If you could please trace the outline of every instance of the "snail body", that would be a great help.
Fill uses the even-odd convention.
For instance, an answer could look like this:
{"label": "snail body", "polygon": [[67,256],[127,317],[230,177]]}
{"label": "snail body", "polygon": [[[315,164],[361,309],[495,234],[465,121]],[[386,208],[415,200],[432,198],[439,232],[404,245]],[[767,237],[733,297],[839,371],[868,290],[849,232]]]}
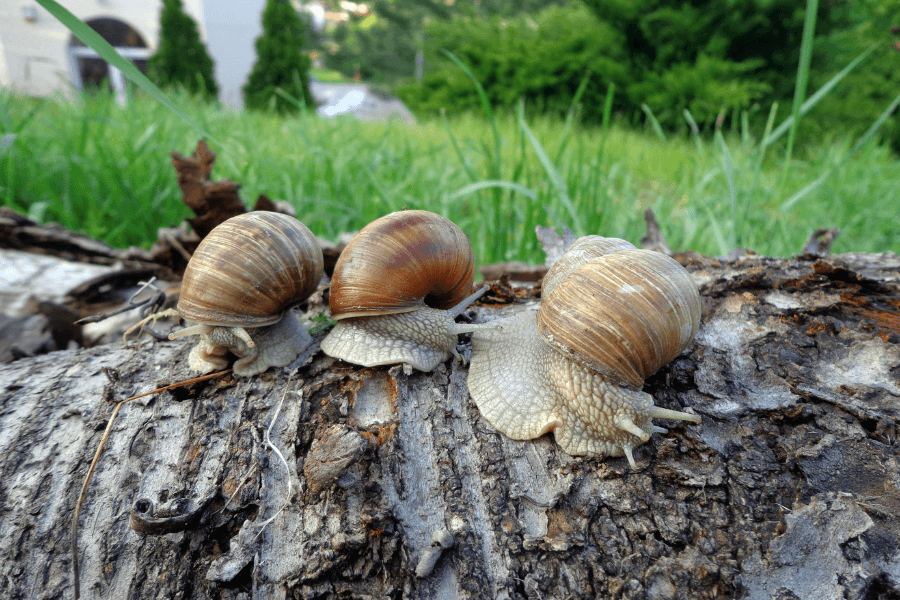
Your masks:
{"label": "snail body", "polygon": [[653,425],[651,418],[667,418],[700,422],[699,416],[654,406],[652,397],[641,391],[644,380],[683,351],[692,342],[700,324],[700,302],[697,288],[684,268],[665,254],[636,249],[626,242],[590,236],[596,240],[580,240],[571,248],[580,256],[564,255],[547,273],[540,311],[527,311],[495,322],[503,327],[500,331],[477,331],[472,336],[473,351],[468,380],[469,391],[485,419],[511,439],[532,439],[551,431],[564,451],[573,455],[625,456],[634,468],[633,447],[665,429]]}
{"label": "snail body", "polygon": [[170,334],[169,339],[190,335],[201,335],[188,357],[191,370],[209,372],[226,367],[229,352],[239,357],[233,371],[241,376],[257,374],[272,366],[287,366],[312,342],[306,329],[290,309],[310,296],[318,285],[323,273],[322,253],[309,229],[295,218],[279,213],[256,211],[228,219],[215,228],[199,245],[185,271],[177,310],[181,317],[198,324]]}
{"label": "snail body", "polygon": [[338,323],[321,343],[322,350],[330,356],[367,367],[395,363],[406,363],[418,370],[429,371],[456,352],[457,336],[484,326],[456,324],[454,319],[487,289],[469,295],[474,279],[474,259],[469,241],[461,230],[448,219],[428,211],[408,210],[389,214],[367,225],[351,240],[338,259],[332,280],[330,302],[332,317]]}

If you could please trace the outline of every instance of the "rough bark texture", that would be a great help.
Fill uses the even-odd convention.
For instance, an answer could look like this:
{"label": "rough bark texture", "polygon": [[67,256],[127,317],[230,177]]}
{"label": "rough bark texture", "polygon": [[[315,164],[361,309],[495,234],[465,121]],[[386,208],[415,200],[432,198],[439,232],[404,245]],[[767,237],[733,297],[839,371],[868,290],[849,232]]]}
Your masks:
{"label": "rough bark texture", "polygon": [[[677,410],[688,406],[703,417],[703,424],[679,424],[636,449],[636,471],[623,459],[586,459],[563,454],[551,436],[518,443],[499,435],[481,418],[466,392],[466,365],[450,360],[430,374],[405,374],[401,367],[365,369],[335,362],[314,349],[291,367],[244,379],[229,376],[124,404],[93,478],[80,519],[79,548],[84,598],[438,598],[853,598],[900,599],[900,459],[897,440],[900,401],[900,259],[896,255],[846,255],[785,261],[753,256],[725,263],[694,257],[690,269],[701,289],[704,322],[691,348],[645,383],[656,404]],[[112,345],[23,359],[0,367],[0,598],[72,598],[69,527],[82,479],[117,400],[186,378],[188,342],[148,342],[134,350]],[[523,308],[478,308],[477,321]],[[290,471],[264,441],[271,425],[271,440],[285,457]]]}

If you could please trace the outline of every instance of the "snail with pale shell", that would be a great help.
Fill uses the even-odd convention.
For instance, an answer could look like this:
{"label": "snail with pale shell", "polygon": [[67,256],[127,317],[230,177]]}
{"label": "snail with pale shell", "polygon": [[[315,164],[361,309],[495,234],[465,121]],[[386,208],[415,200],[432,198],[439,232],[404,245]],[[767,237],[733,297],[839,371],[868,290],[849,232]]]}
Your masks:
{"label": "snail with pale shell", "polygon": [[370,223],[354,237],[340,255],[332,278],[330,301],[331,316],[338,323],[321,343],[322,350],[330,356],[367,367],[403,362],[420,371],[430,371],[457,351],[458,334],[495,326],[459,324],[454,319],[485,291],[486,287],[470,295],[474,277],[474,258],[468,239],[454,223],[437,214],[420,210],[407,210],[389,214]]}
{"label": "snail with pale shell", "polygon": [[230,218],[216,227],[201,242],[190,260],[183,278],[177,311],[181,317],[197,324],[168,335],[170,339],[191,335],[200,336],[188,359],[190,368],[196,371],[209,372],[227,367],[229,352],[239,357],[233,367],[235,374],[247,376],[263,372],[269,367],[289,365],[313,340],[291,308],[309,297],[319,284],[323,271],[323,255],[310,230],[297,219],[280,213],[256,211]]}
{"label": "snail with pale shell", "polygon": [[533,439],[551,431],[564,451],[573,455],[626,456],[633,469],[636,465],[632,449],[655,433],[667,431],[651,423],[654,417],[700,422],[699,416],[654,406],[652,396],[641,391],[644,380],[687,348],[699,329],[701,309],[698,288],[681,264],[661,253],[638,249],[624,240],[589,236],[578,240],[545,275],[540,311],[524,311],[512,317],[493,321],[503,329],[478,331],[472,334],[473,349],[467,388],[483,416],[502,433],[515,440]]}

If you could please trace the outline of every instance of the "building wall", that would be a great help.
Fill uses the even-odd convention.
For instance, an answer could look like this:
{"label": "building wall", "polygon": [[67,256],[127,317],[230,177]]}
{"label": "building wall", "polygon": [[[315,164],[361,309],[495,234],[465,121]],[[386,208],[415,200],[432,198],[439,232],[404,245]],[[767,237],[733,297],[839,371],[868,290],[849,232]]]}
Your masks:
{"label": "building wall", "polygon": [[207,33],[206,43],[207,48],[215,63],[215,77],[220,88],[219,99],[228,106],[239,107],[243,105],[242,87],[245,83],[256,59],[255,41],[262,33],[261,17],[266,0],[203,0],[203,17]]}
{"label": "building wall", "polygon": [[[67,51],[73,36],[58,20],[32,0],[0,0],[0,86],[12,88],[31,95],[44,96],[57,92],[70,96],[71,80]],[[159,14],[162,4],[159,0],[65,0],[64,6],[83,21],[104,17],[122,21],[138,32],[152,53],[158,44],[159,28]],[[202,39],[206,40],[206,28],[203,18],[203,0],[182,0],[185,12],[192,16],[198,24]]]}

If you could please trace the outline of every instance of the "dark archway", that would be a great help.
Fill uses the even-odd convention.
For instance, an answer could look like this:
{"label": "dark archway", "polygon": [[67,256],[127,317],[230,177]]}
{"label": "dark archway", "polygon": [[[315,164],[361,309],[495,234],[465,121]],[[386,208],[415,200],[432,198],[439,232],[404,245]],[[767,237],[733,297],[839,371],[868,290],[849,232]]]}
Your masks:
{"label": "dark archway", "polygon": [[[91,49],[86,46],[82,41],[73,35],[70,40],[69,51],[73,82],[77,88],[95,88],[100,86],[104,79],[110,78],[110,86],[118,92],[124,86],[120,71],[112,68]],[[125,57],[131,59],[141,72],[146,72],[148,51],[147,46],[143,38],[134,28],[119,20],[112,18],[96,18],[85,22]]]}

